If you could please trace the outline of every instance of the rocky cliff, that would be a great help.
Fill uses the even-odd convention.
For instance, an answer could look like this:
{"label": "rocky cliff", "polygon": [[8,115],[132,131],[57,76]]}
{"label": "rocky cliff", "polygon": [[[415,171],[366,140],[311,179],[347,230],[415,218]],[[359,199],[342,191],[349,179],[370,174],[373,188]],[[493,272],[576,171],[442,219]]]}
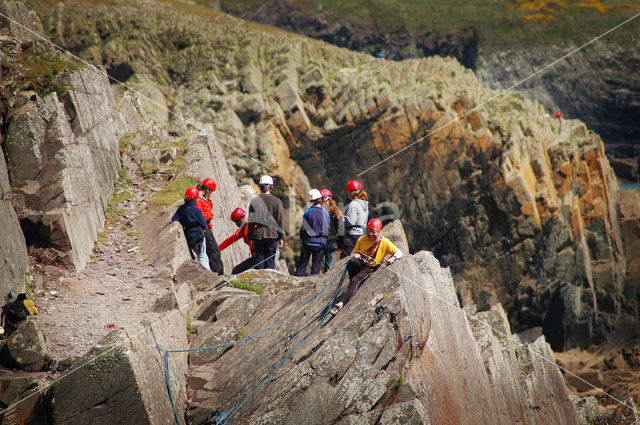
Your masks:
{"label": "rocky cliff", "polygon": [[[503,303],[516,331],[545,329],[554,348],[559,349],[601,341],[624,314],[636,321],[636,296],[622,298],[627,259],[637,258],[631,233],[620,233],[619,186],[604,154],[603,142],[579,121],[565,120],[561,126],[539,105],[514,92],[498,97],[454,60],[437,58],[390,63],[301,38],[250,30],[245,23],[196,5],[179,12],[167,6],[121,4],[115,17],[112,6],[91,4],[102,12],[94,15],[80,3],[41,9],[55,40],[111,70],[125,68],[160,87],[172,112],[168,125],[177,133],[210,125],[222,141],[233,173],[243,184],[272,169],[281,175],[275,189],[289,210],[288,231],[295,236],[306,188],[328,186],[338,195],[346,181],[359,175],[372,199],[372,215],[402,216],[414,249],[430,248],[445,265],[451,266],[459,293],[465,303],[477,302],[484,308],[498,301]],[[375,163],[397,153],[388,162]]]}
{"label": "rocky cliff", "polygon": [[[231,292],[216,292],[207,297],[194,313],[202,322],[198,325],[194,348],[212,346],[236,336],[240,340],[231,348],[190,352],[191,373],[187,389],[192,408],[189,413],[192,423],[203,423],[212,418],[231,424],[352,424],[397,423],[502,424],[579,423],[549,349],[543,338],[530,345],[524,345],[510,333],[506,317],[499,306],[490,312],[479,314],[459,308],[451,275],[430,253],[420,252],[372,275],[351,300],[335,317],[325,315],[339,284],[344,261],[340,262],[327,274],[300,280],[296,288],[281,290],[292,279],[270,271],[251,272],[241,277],[249,283],[277,289],[275,295],[263,297]],[[401,224],[397,220],[384,231],[405,250]]]}
{"label": "rocky cliff", "polygon": [[[519,89],[551,111],[561,111],[565,116],[580,119],[603,137],[609,156],[615,156],[613,164],[619,177],[634,181],[638,181],[637,108],[639,83],[634,71],[639,60],[635,41],[619,35],[618,28],[595,43],[561,61],[534,78],[529,77],[561,58],[633,16],[634,4],[603,5],[598,2],[582,2],[576,5],[566,2],[549,7],[546,3],[526,2],[508,3],[492,18],[499,22],[500,13],[506,14],[504,20],[515,18],[526,11],[530,14],[520,17],[518,36],[514,37],[513,27],[496,22],[493,37],[499,40],[511,37],[524,39],[520,48],[498,48],[477,33],[486,23],[471,23],[466,27],[454,22],[449,32],[430,28],[431,18],[417,28],[409,29],[408,22],[414,18],[402,16],[407,10],[396,12],[393,29],[389,28],[388,17],[379,16],[383,6],[343,9],[343,15],[337,16],[322,6],[316,8],[292,0],[270,0],[240,4],[223,0],[216,3],[202,2],[246,19],[277,27],[351,49],[375,55],[382,53],[387,58],[395,60],[436,55],[454,57],[465,66],[476,71],[485,84],[502,89],[528,79]],[[538,28],[533,23],[550,17],[555,22],[579,22],[571,30],[559,31],[554,26]],[[597,18],[589,18],[585,11],[592,8],[599,11],[602,19],[611,14],[615,18],[602,25]],[[621,29],[633,37],[632,20]],[[545,31],[544,40],[530,41],[537,38],[537,31]],[[581,38],[578,27],[589,28]],[[463,15],[470,12],[461,9]]]}

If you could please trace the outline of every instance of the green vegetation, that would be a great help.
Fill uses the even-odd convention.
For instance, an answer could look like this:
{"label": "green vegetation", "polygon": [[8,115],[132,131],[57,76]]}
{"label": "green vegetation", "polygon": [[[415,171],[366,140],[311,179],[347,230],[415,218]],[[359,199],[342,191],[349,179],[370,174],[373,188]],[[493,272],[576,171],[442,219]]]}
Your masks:
{"label": "green vegetation", "polygon": [[[640,11],[640,5],[609,0],[478,0],[449,2],[440,0],[355,0],[347,2],[339,0],[286,0],[310,16],[318,14],[319,7],[327,21],[336,23],[359,22],[364,28],[376,26],[381,32],[392,33],[405,30],[417,36],[431,30],[443,35],[472,29],[477,35],[484,53],[512,48],[523,48],[548,44],[583,43],[611,28]],[[240,2],[229,0],[222,0],[222,7],[239,16],[264,4],[267,0],[247,0]],[[635,31],[633,24],[608,35],[625,44],[633,43]],[[202,4],[206,4],[207,0],[197,0]]]}
{"label": "green vegetation", "polygon": [[183,178],[181,179],[172,181],[166,186],[152,195],[149,201],[153,207],[160,207],[169,206],[173,204],[177,201],[183,198],[186,189],[197,184],[196,181],[189,178]]}
{"label": "green vegetation", "polygon": [[[59,57],[32,53],[28,51],[21,54],[17,61],[24,66],[20,71],[20,75],[17,81],[19,87],[24,90],[33,90],[41,96],[44,96],[52,92],[62,95],[69,90],[63,78],[64,71],[73,71],[79,68],[76,63],[60,59]],[[9,66],[8,63],[3,63],[3,68]]]}
{"label": "green vegetation", "polygon": [[186,322],[186,326],[187,334],[190,335],[193,333],[192,324],[191,308],[187,310]]}
{"label": "green vegetation", "polygon": [[232,286],[238,289],[240,289],[254,292],[258,294],[263,294],[263,290],[262,286],[258,285],[252,285],[246,281],[244,280],[238,279],[234,279],[230,281],[230,282]]}
{"label": "green vegetation", "polygon": [[244,332],[243,330],[239,330],[236,335],[236,338],[234,339],[238,340],[242,339],[244,336]]}
{"label": "green vegetation", "polygon": [[396,388],[401,388],[404,383],[405,380],[404,371],[401,371],[401,372],[396,383]]}

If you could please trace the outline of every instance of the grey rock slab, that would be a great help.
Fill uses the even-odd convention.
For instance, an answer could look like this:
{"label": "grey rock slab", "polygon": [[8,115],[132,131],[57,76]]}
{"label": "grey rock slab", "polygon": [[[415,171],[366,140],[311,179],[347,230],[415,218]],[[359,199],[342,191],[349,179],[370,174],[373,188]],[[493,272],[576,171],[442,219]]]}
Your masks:
{"label": "grey rock slab", "polygon": [[[51,393],[53,400],[53,419],[56,423],[75,424],[104,424],[125,423],[148,424],[173,424],[175,420],[165,381],[163,357],[157,346],[167,350],[181,350],[187,348],[186,324],[185,316],[178,314],[168,314],[150,324],[145,324],[144,330],[115,330],[71,368],[78,368],[54,383]],[[185,393],[185,374],[187,363],[187,353],[169,353],[170,380],[178,416],[182,418]]]}
{"label": "grey rock slab", "polygon": [[22,322],[14,332],[8,337],[7,342],[3,349],[3,359],[8,354],[8,366],[12,366],[20,370],[29,371],[40,371],[44,369],[48,362],[48,351],[45,339],[38,323],[29,316],[26,321]]}

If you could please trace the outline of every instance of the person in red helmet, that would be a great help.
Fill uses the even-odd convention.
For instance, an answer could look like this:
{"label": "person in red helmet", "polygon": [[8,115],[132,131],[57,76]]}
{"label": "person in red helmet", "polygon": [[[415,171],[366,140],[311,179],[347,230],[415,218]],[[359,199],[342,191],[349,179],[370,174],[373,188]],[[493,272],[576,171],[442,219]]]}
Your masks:
{"label": "person in red helmet", "polygon": [[323,272],[328,271],[333,265],[335,258],[335,253],[339,251],[338,240],[338,236],[340,232],[340,228],[343,221],[343,215],[333,197],[333,195],[329,189],[322,189],[320,192],[322,196],[323,206],[329,213],[331,218],[331,222],[329,234],[327,237],[327,244],[325,250]]}
{"label": "person in red helmet", "polygon": [[199,196],[196,202],[195,206],[201,210],[208,224],[207,228],[205,230],[206,250],[211,270],[220,275],[224,275],[224,267],[222,262],[220,249],[216,240],[212,232],[212,225],[211,221],[214,217],[213,204],[211,197],[217,186],[215,180],[211,178],[205,178],[198,186]]}
{"label": "person in red helmet", "polygon": [[367,224],[369,212],[368,197],[367,193],[363,189],[362,184],[357,180],[352,180],[347,183],[346,188],[351,201],[347,205],[344,212],[344,222],[345,232],[342,245],[341,259],[350,256],[357,240],[364,235],[364,230]]}
{"label": "person in red helmet", "polygon": [[189,252],[192,258],[197,258],[200,264],[205,268],[210,270],[209,261],[206,252],[206,243],[204,235],[205,229],[208,229],[208,224],[200,209],[196,208],[195,203],[199,196],[199,190],[195,187],[190,187],[185,191],[184,204],[180,206],[172,217],[171,221],[179,221],[182,226],[189,249]]}
{"label": "person in red helmet", "polygon": [[232,270],[232,274],[239,274],[255,266],[256,262],[255,252],[253,246],[253,242],[248,239],[248,225],[246,217],[246,212],[241,208],[236,208],[232,213],[230,219],[235,223],[238,228],[234,233],[220,244],[220,250],[222,251],[232,244],[241,239],[248,245],[251,253],[250,257],[237,265]]}
{"label": "person in red helmet", "polygon": [[387,265],[390,265],[397,260],[402,258],[403,254],[389,239],[381,235],[383,225],[379,219],[375,218],[369,221],[367,225],[367,235],[359,238],[354,248],[352,257],[347,264],[347,270],[349,274],[350,282],[348,289],[339,299],[332,309],[332,313],[337,313],[353,296],[361,284],[368,278],[370,274],[377,270],[383,262]]}

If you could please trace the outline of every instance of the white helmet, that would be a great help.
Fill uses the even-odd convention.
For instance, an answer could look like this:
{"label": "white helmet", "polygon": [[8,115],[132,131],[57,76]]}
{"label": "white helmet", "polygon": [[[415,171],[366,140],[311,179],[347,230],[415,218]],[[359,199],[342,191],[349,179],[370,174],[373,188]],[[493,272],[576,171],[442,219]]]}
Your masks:
{"label": "white helmet", "polygon": [[273,180],[271,176],[267,175],[262,175],[259,181],[259,185],[268,185],[273,186]]}
{"label": "white helmet", "polygon": [[319,190],[315,189],[311,189],[308,193],[309,199],[309,201],[315,201],[322,198],[322,196]]}

